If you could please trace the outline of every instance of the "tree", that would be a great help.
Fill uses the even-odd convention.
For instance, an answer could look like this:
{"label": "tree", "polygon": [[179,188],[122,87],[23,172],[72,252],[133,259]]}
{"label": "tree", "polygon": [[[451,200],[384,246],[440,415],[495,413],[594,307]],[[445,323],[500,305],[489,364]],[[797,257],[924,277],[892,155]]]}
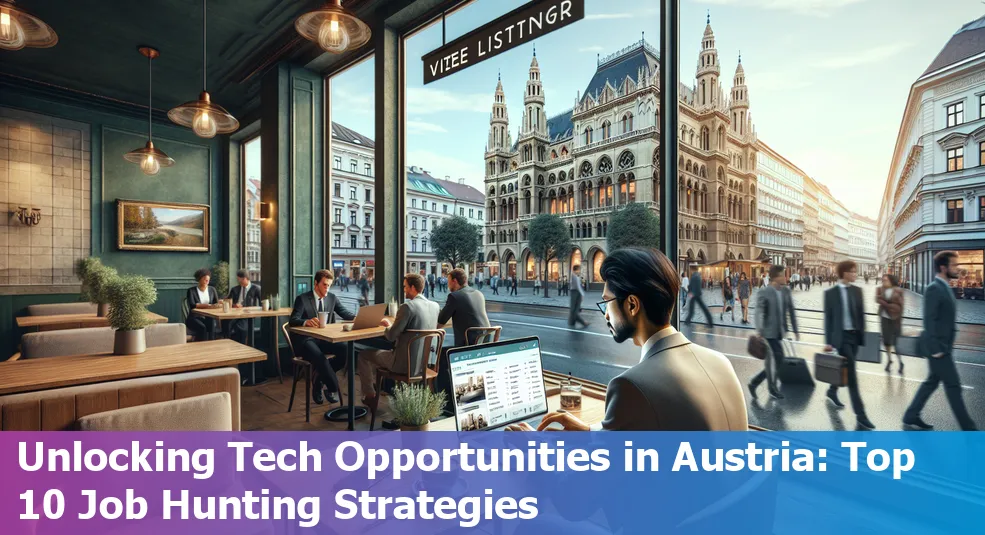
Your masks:
{"label": "tree", "polygon": [[454,216],[444,220],[431,230],[431,245],[436,257],[439,262],[448,262],[454,268],[474,261],[482,243],[482,229],[478,226],[471,223],[465,218],[460,216]]}
{"label": "tree", "polygon": [[565,258],[571,253],[572,246],[569,228],[558,215],[540,214],[532,221],[529,227],[529,248],[536,259],[542,263],[543,271],[543,297],[548,298],[548,264],[551,260]]}
{"label": "tree", "polygon": [[637,247],[654,248],[658,247],[659,233],[659,217],[645,205],[633,202],[618,210],[614,210],[610,216],[607,234],[607,248],[609,252],[628,247]]}

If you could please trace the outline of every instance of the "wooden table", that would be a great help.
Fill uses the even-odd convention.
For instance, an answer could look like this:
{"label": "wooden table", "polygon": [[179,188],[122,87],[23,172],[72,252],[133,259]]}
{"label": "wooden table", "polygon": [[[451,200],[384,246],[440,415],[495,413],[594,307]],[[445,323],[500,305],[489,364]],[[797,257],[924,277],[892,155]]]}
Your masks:
{"label": "wooden table", "polygon": [[109,353],[60,357],[42,358],[0,363],[0,395],[11,394],[119,380],[233,366],[265,360],[266,355],[262,352],[230,340],[218,340],[198,343],[153,347],[138,355],[118,356]]}
{"label": "wooden table", "polygon": [[293,327],[289,330],[297,335],[307,336],[332,343],[346,343],[346,360],[349,370],[347,377],[347,384],[349,392],[348,405],[331,410],[325,415],[330,419],[334,419],[333,413],[345,410],[347,414],[348,430],[354,430],[357,408],[360,413],[359,418],[365,416],[368,411],[365,407],[356,407],[354,398],[355,392],[355,374],[356,368],[354,346],[355,341],[364,340],[383,336],[385,330],[383,326],[364,329],[348,331],[343,330],[344,323],[333,323],[322,328],[314,327]]}
{"label": "wooden table", "polygon": [[[258,307],[242,308],[233,308],[228,312],[224,312],[221,306],[214,308],[194,308],[190,310],[191,313],[219,320],[221,326],[221,321],[233,321],[244,319],[248,320],[248,343],[249,347],[255,347],[254,326],[254,318],[266,318],[289,317],[292,313],[292,308],[281,308],[264,311]],[[275,324],[272,330],[273,353],[279,381],[283,384],[283,378],[279,355],[279,326]],[[251,366],[251,376],[248,384],[252,386],[256,384],[255,371],[255,366]]]}
{"label": "wooden table", "polygon": [[[104,316],[100,317],[95,313],[87,313],[85,314],[45,315],[33,316],[20,316],[16,318],[17,327],[40,330],[52,330],[76,328],[101,327],[109,326],[108,318]],[[146,316],[155,323],[167,323],[168,318],[148,311]]]}

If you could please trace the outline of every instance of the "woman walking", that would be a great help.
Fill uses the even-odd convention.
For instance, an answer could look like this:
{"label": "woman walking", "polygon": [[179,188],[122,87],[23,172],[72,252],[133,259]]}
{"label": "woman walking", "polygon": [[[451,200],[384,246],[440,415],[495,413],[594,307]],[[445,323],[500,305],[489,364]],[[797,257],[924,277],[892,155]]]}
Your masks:
{"label": "woman walking", "polygon": [[720,320],[723,319],[724,312],[731,311],[733,324],[735,320],[734,307],[735,302],[733,288],[729,277],[725,277],[722,283],[723,303],[722,308],[722,312],[720,315]]}
{"label": "woman walking", "polygon": [[748,304],[751,293],[751,284],[745,272],[741,272],[739,276],[738,287],[737,286],[739,300],[742,307],[742,324],[749,324],[748,317]]}
{"label": "woman walking", "polygon": [[[882,341],[887,353],[887,363],[884,371],[890,372],[892,361],[892,357],[901,329],[904,302],[903,293],[898,284],[898,279],[893,274],[885,274],[882,279],[882,286],[876,291],[876,300],[879,306],[879,313],[881,324]],[[898,373],[902,374],[904,366],[901,356],[897,354],[899,361]]]}

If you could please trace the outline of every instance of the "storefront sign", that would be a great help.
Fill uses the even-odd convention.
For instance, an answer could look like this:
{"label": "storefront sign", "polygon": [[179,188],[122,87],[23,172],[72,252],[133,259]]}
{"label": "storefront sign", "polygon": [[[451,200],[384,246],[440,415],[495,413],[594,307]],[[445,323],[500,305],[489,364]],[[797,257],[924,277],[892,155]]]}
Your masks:
{"label": "storefront sign", "polygon": [[423,56],[424,70],[424,85],[455,73],[584,18],[584,0],[535,0]]}
{"label": "storefront sign", "polygon": [[344,268],[345,264],[344,265],[344,261],[338,260],[334,260],[336,261],[332,261],[332,265],[333,269],[339,269]]}

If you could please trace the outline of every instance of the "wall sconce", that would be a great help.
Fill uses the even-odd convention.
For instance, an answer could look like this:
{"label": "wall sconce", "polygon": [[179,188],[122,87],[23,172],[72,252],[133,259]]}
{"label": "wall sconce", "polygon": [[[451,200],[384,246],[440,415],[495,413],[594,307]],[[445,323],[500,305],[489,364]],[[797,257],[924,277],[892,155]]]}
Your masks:
{"label": "wall sconce", "polygon": [[266,220],[270,219],[271,215],[271,206],[269,203],[265,203],[261,202],[259,209],[259,220]]}
{"label": "wall sconce", "polygon": [[19,206],[17,211],[10,212],[11,215],[16,215],[18,220],[23,224],[29,226],[34,226],[39,224],[41,220],[41,208],[30,208],[23,206]]}

